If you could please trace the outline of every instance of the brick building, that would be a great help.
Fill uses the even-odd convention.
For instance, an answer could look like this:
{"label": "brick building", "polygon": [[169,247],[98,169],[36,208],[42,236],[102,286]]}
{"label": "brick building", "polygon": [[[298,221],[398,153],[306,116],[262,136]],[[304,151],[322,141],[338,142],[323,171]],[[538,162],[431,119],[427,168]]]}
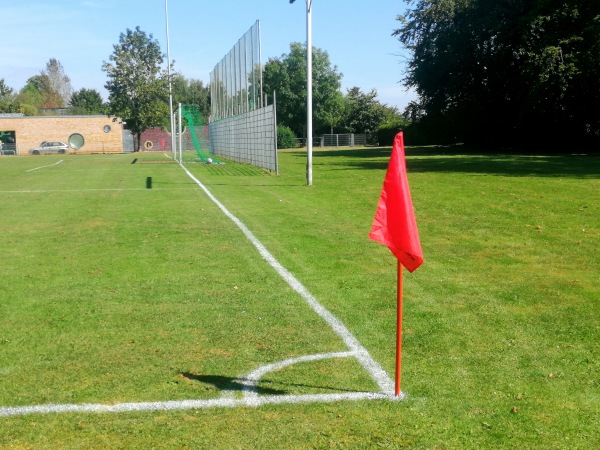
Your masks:
{"label": "brick building", "polygon": [[17,155],[29,155],[29,149],[39,146],[42,141],[60,141],[68,144],[72,142],[84,142],[80,148],[70,150],[74,153],[122,153],[124,148],[123,143],[123,122],[104,115],[92,116],[26,116],[0,115],[0,132],[4,136],[10,136],[13,142],[3,144],[5,149],[10,146],[15,150]]}
{"label": "brick building", "polygon": [[152,151],[171,152],[172,148],[171,138],[171,134],[167,131],[159,127],[150,128],[141,133],[140,151]]}

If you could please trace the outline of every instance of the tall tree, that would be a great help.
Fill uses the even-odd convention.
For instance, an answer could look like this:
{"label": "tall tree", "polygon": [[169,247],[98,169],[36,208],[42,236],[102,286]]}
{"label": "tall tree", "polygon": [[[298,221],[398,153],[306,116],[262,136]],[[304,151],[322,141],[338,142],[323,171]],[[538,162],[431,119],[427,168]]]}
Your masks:
{"label": "tall tree", "polygon": [[419,93],[419,101],[412,105],[410,113],[432,132],[441,131],[440,140],[459,140],[507,145],[519,140],[526,144],[535,142],[564,143],[566,139],[589,143],[600,139],[600,55],[600,3],[583,0],[515,0],[499,2],[494,0],[408,0],[413,7],[400,19],[401,27],[394,33],[412,53],[405,84]]}
{"label": "tall tree", "polygon": [[105,105],[101,95],[97,90],[83,88],[72,94],[69,104],[73,109],[72,114],[79,114],[90,115],[95,114],[104,114],[106,110],[106,105]]}
{"label": "tall tree", "polygon": [[19,112],[19,105],[16,100],[14,90],[6,84],[3,78],[0,81],[0,113],[12,113]]}
{"label": "tall tree", "polygon": [[334,95],[330,96],[326,101],[327,102],[321,114],[321,118],[323,122],[329,126],[329,132],[334,134],[334,129],[339,125],[343,118],[345,100],[343,95],[340,91],[336,91]]}
{"label": "tall tree", "polygon": [[[274,90],[277,94],[277,112],[279,124],[291,128],[298,135],[303,135],[306,123],[306,99],[307,95],[306,46],[299,43],[291,43],[290,48],[290,53],[283,55],[279,58],[272,58],[265,64],[263,79],[264,92],[270,96]],[[335,108],[339,101],[342,74],[337,71],[337,67],[332,65],[327,52],[313,47],[313,116],[315,132],[327,130],[331,124],[332,112],[331,108]]]}
{"label": "tall tree", "polygon": [[28,80],[26,84],[19,92],[16,97],[16,101],[19,103],[21,111],[28,116],[38,115],[38,108],[40,108],[44,102],[44,95],[40,91],[34,77],[33,77]]}
{"label": "tall tree", "polygon": [[52,58],[47,62],[45,70],[41,72],[41,75],[46,76],[49,81],[49,86],[50,90],[58,94],[61,100],[62,106],[68,105],[69,101],[70,101],[73,90],[70,79],[65,73],[63,66],[56,58]]}
{"label": "tall tree", "polygon": [[60,95],[52,86],[50,78],[43,73],[31,77],[27,80],[27,84],[21,92],[28,94],[28,99],[22,101],[21,103],[30,104],[38,108],[60,108],[64,106],[64,104]]}
{"label": "tall tree", "polygon": [[140,147],[141,133],[148,128],[164,125],[169,116],[168,99],[168,72],[162,66],[165,57],[162,53],[158,41],[153,39],[153,35],[144,33],[139,26],[134,31],[127,29],[126,33],[121,33],[118,44],[113,46],[114,50],[108,62],[104,62],[102,69],[106,72],[109,79],[105,86],[109,93],[109,109],[112,114],[126,120],[128,128],[137,136],[137,151]]}
{"label": "tall tree", "polygon": [[180,74],[174,74],[172,83],[174,103],[191,104],[199,105],[203,119],[207,124],[210,113],[210,87],[204,85],[203,81],[191,78],[189,79]]}
{"label": "tall tree", "polygon": [[14,94],[14,89],[13,89],[5,83],[5,79],[1,77],[0,82],[0,100],[6,100],[11,99]]}
{"label": "tall tree", "polygon": [[364,133],[374,135],[386,117],[386,111],[384,106],[376,99],[378,92],[374,89],[367,93],[362,92],[358,86],[348,89],[344,102],[344,110],[341,125],[347,132],[354,133]]}

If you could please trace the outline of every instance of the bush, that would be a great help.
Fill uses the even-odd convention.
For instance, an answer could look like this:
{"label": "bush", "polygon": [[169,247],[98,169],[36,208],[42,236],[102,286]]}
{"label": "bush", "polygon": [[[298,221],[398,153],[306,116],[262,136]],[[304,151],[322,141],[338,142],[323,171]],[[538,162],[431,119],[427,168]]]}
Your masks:
{"label": "bush", "polygon": [[393,145],[394,139],[396,135],[399,131],[403,131],[401,127],[391,126],[383,126],[378,129],[376,136],[379,145],[384,146],[389,146]]}
{"label": "bush", "polygon": [[22,112],[23,112],[25,116],[37,116],[38,114],[38,108],[33,105],[25,104],[21,106]]}
{"label": "bush", "polygon": [[283,126],[277,126],[277,147],[282,149],[289,148],[296,148],[298,145],[296,137],[293,131],[289,127]]}
{"label": "bush", "polygon": [[384,146],[391,146],[397,133],[407,128],[409,123],[402,115],[398,113],[396,109],[391,109],[388,113],[385,122],[380,125],[376,134],[379,145]]}

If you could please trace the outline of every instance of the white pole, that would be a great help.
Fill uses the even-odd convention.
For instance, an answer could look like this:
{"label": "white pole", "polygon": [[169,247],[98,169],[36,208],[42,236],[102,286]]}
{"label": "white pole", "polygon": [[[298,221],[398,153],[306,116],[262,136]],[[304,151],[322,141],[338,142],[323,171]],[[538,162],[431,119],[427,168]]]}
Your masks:
{"label": "white pole", "polygon": [[182,163],[183,161],[182,157],[183,149],[183,143],[182,116],[182,105],[183,104],[179,103],[178,112],[178,119],[179,125],[178,123],[179,139],[179,162]]}
{"label": "white pole", "polygon": [[[312,186],[312,149],[313,145],[312,138],[313,130],[312,83],[312,4],[312,0],[306,0],[307,16],[307,124],[306,128],[307,142],[307,171],[306,175],[307,181],[307,185]],[[290,0],[290,3],[294,3],[296,0]]]}
{"label": "white pole", "polygon": [[313,116],[312,93],[312,0],[306,0],[307,8],[307,185],[312,186],[312,167],[313,129]]}
{"label": "white pole", "polygon": [[171,140],[171,149],[174,159],[176,159],[175,130],[173,108],[173,95],[172,91],[171,68],[170,43],[169,34],[168,6],[168,0],[165,0],[166,31],[167,47],[168,69],[168,75],[169,97],[170,116]]}

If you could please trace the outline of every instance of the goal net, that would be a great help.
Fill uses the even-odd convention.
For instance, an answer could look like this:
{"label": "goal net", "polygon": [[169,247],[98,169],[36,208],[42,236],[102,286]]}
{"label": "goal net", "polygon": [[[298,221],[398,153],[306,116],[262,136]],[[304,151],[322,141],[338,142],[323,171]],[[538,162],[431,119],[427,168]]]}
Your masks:
{"label": "goal net", "polygon": [[177,131],[176,136],[176,145],[175,158],[182,163],[199,163],[208,164],[221,162],[212,152],[208,132],[208,126],[204,123],[199,105],[184,105],[180,104],[176,114]]}

